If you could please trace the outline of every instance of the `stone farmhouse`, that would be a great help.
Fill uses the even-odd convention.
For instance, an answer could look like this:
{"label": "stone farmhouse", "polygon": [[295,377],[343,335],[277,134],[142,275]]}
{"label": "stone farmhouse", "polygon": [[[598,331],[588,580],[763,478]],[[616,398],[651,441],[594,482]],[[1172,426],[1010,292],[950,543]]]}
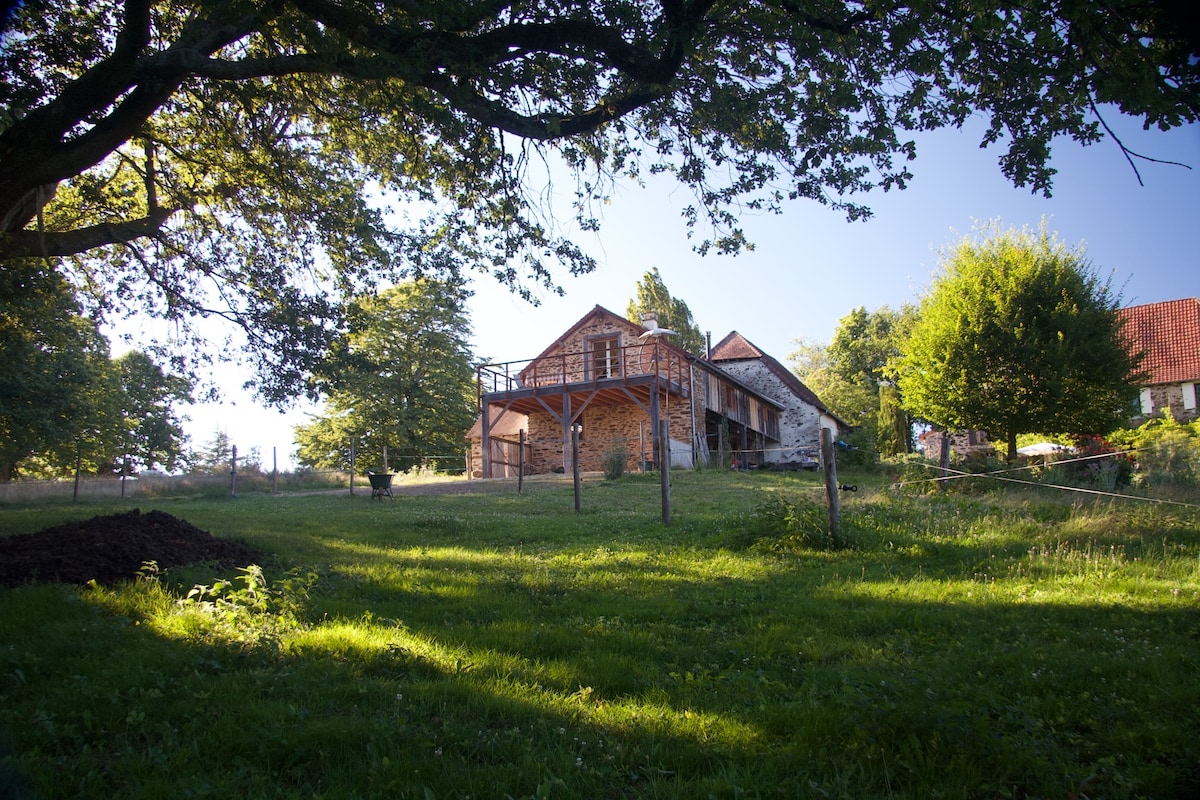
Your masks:
{"label": "stone farmhouse", "polygon": [[[667,458],[672,467],[689,468],[722,456],[741,467],[816,464],[821,426],[832,429],[835,435],[845,427],[810,390],[778,363],[733,332],[701,359],[672,344],[670,335],[650,317],[640,326],[598,305],[531,360],[483,365],[478,370],[480,415],[467,437],[470,443],[469,474],[475,477],[496,477],[563,472],[574,470],[572,428],[577,430],[580,471],[602,471],[605,457],[624,450],[629,471],[653,468]],[[661,453],[660,425],[665,425],[667,449]]]}
{"label": "stone farmhouse", "polygon": [[1200,382],[1200,302],[1195,297],[1123,308],[1118,312],[1124,321],[1124,332],[1133,351],[1145,353],[1141,367],[1149,375],[1141,389],[1140,403],[1131,421],[1135,426],[1152,417],[1168,412],[1178,421],[1191,421],[1200,417],[1197,405],[1197,386]]}

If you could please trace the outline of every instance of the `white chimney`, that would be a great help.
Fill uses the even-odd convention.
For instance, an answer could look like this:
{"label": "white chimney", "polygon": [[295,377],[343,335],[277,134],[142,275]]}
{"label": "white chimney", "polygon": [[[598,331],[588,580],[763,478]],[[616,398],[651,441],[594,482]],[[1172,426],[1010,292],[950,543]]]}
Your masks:
{"label": "white chimney", "polygon": [[658,324],[655,311],[642,312],[642,324],[647,331],[651,331],[658,328]]}

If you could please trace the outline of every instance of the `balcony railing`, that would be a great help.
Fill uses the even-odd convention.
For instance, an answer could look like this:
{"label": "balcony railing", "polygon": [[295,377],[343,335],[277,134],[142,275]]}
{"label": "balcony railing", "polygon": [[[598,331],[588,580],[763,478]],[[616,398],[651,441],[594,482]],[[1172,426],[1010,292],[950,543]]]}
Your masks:
{"label": "balcony railing", "polygon": [[557,353],[535,359],[482,365],[477,370],[480,395],[576,384],[595,384],[609,380],[627,380],[657,375],[671,387],[687,387],[688,363],[686,356],[658,341],[649,341],[614,349]]}

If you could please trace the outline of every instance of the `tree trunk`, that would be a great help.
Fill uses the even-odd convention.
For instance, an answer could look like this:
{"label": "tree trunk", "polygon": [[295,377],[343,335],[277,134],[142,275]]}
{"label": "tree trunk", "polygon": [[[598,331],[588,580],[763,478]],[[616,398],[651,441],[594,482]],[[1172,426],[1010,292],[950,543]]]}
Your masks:
{"label": "tree trunk", "polygon": [[1015,431],[1009,431],[1006,436],[1007,444],[1006,461],[1011,464],[1017,460],[1017,448],[1016,441],[1017,435]]}

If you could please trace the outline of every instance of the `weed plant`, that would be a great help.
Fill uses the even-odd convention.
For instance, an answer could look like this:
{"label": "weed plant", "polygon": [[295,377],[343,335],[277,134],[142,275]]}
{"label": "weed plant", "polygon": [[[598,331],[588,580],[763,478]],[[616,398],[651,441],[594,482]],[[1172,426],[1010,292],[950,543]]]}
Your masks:
{"label": "weed plant", "polygon": [[[585,483],[579,514],[570,487],[527,484],[521,493],[430,496],[374,504],[363,494],[163,500],[154,506],[272,554],[267,563],[221,572],[202,565],[144,574],[117,587],[46,585],[0,590],[0,753],[0,773],[30,797],[735,798],[739,797],[1186,798],[1200,794],[1200,518],[1193,507],[1059,497],[1037,488],[914,496],[892,491],[868,475],[844,475],[861,490],[842,499],[845,547],[834,549],[801,535],[823,498],[819,475],[709,471],[672,473],[673,524],[661,525],[657,475]],[[1,529],[14,534],[119,508],[101,504],[0,509]]]}

